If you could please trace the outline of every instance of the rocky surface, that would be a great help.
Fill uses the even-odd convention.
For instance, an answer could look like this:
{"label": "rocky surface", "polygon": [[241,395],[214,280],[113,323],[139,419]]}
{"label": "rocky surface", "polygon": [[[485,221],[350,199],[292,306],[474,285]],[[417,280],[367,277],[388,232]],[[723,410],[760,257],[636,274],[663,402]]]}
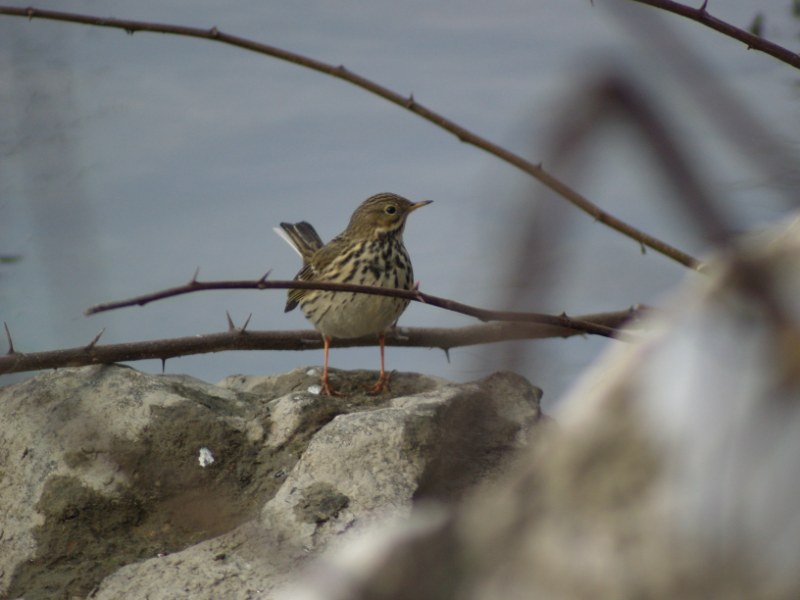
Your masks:
{"label": "rocky surface", "polygon": [[322,397],[308,391],[318,379],[317,369],[301,369],[274,377],[230,377],[215,386],[184,376],[151,376],[119,365],[57,370],[0,390],[0,516],[0,597],[32,599],[64,597],[123,598],[269,598],[275,589],[292,580],[309,558],[390,519],[405,519],[421,501],[455,501],[477,484],[497,475],[510,450],[525,444],[539,416],[539,391],[519,376],[503,372],[476,383],[456,384],[414,374],[395,374],[391,395],[371,396],[357,392],[376,375],[368,372],[334,373],[353,392],[342,398]]}

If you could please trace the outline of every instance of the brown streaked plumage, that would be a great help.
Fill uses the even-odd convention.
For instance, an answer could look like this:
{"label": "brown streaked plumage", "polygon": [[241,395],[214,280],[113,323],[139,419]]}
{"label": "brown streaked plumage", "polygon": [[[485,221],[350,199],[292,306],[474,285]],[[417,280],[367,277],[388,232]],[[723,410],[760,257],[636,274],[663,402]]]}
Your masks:
{"label": "brown streaked plumage", "polygon": [[[381,193],[368,198],[354,212],[346,229],[326,245],[308,222],[281,223],[281,230],[275,230],[296,249],[303,259],[303,267],[296,276],[295,280],[349,283],[411,290],[414,285],[412,264],[403,243],[402,236],[408,214],[432,201],[411,202],[395,194]],[[323,336],[324,346],[324,366],[321,383],[325,394],[335,394],[328,383],[328,360],[331,338],[353,338],[371,334],[379,335],[381,364],[379,381],[370,389],[377,393],[387,388],[389,377],[384,368],[384,334],[396,321],[408,305],[408,300],[383,296],[345,292],[289,289],[285,311],[290,311],[299,305],[306,316]]]}

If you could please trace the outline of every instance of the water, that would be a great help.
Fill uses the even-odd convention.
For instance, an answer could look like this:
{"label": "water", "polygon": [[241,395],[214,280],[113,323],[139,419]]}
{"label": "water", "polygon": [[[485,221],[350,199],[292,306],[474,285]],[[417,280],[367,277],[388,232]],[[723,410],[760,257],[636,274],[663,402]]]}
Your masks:
{"label": "water", "polygon": [[[325,240],[342,231],[353,209],[367,196],[386,190],[436,203],[411,217],[405,237],[422,290],[486,308],[580,313],[623,309],[640,302],[656,303],[687,275],[686,270],[616,234],[542,191],[530,178],[409,113],[348,84],[287,63],[205,41],[1,17],[0,32],[0,254],[21,255],[22,261],[0,265],[0,318],[11,327],[17,351],[29,352],[85,345],[104,327],[103,344],[210,333],[226,329],[225,310],[240,324],[252,313],[252,329],[296,329],[308,326],[298,311],[283,314],[283,292],[208,292],[90,317],[81,314],[90,305],[158,290],[187,281],[199,266],[201,279],[256,279],[271,268],[274,277],[291,278],[299,267],[297,257],[271,230],[280,221],[309,220]],[[341,65],[415,99],[475,132],[548,167],[552,148],[546,142],[556,122],[568,119],[592,81],[607,71],[621,73],[653,98],[710,189],[741,228],[774,221],[786,213],[777,184],[708,123],[685,81],[670,71],[668,60],[623,26],[601,3],[557,0],[441,3],[271,2],[103,2],[75,1],[41,2],[40,8],[211,27]],[[620,116],[596,136],[579,161],[554,173],[610,212],[691,253],[703,253],[709,246],[675,202],[676,195]],[[794,149],[798,139],[797,71],[688,20],[622,1],[617,6],[651,16],[678,36],[680,47],[702,58],[748,107]],[[579,338],[451,350],[449,359],[439,350],[390,348],[386,359],[392,369],[420,371],[465,382],[510,364],[545,390],[545,402],[552,403],[608,341]],[[211,383],[233,373],[273,373],[323,361],[321,351],[305,352],[232,352],[168,360],[167,371],[192,374]],[[800,23],[791,17],[789,0],[757,2],[765,18],[765,37],[797,50]],[[557,211],[563,221],[524,262],[512,258],[529,227],[526,218],[535,197],[543,220]],[[412,304],[400,321],[405,326],[458,326],[472,320],[434,308]],[[730,0],[710,7],[714,15],[746,28],[754,15],[756,2]],[[333,350],[333,367],[378,368],[377,348]],[[135,367],[158,373],[160,361],[141,361]],[[0,378],[3,384],[29,375]]]}

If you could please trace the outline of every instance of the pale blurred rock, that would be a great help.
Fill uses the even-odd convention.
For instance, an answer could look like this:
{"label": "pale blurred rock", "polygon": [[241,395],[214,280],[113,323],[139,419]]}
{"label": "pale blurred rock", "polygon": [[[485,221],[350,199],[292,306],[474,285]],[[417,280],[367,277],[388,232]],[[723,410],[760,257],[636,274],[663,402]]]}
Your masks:
{"label": "pale blurred rock", "polygon": [[371,543],[377,560],[351,560],[347,548],[329,559],[303,586],[292,588],[284,598],[311,600],[383,600],[413,598],[419,600],[642,599],[800,599],[800,284],[800,220],[778,230],[745,241],[736,262],[719,259],[704,278],[695,274],[658,317],[643,325],[648,332],[639,343],[613,346],[559,405],[558,426],[531,446],[505,477],[471,497],[444,517],[422,519],[408,536],[379,532],[359,543]]}

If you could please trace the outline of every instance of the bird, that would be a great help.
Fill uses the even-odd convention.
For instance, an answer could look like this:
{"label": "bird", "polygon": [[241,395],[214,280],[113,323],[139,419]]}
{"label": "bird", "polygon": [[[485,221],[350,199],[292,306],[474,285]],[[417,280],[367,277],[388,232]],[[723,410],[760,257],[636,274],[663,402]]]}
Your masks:
{"label": "bird", "polygon": [[[274,230],[300,254],[304,264],[293,280],[300,281],[347,283],[410,290],[415,289],[412,263],[403,242],[403,234],[408,215],[433,201],[427,200],[412,202],[394,193],[379,193],[368,198],[354,211],[345,230],[325,245],[312,225],[307,222],[284,223]],[[354,338],[377,333],[380,349],[380,373],[378,381],[368,391],[378,394],[388,389],[389,380],[384,361],[385,333],[397,320],[409,304],[409,299],[369,294],[302,289],[289,289],[284,312],[289,312],[299,305],[306,317],[323,336],[324,364],[321,380],[322,393],[326,395],[342,395],[331,387],[329,380],[329,355],[332,338]]]}

